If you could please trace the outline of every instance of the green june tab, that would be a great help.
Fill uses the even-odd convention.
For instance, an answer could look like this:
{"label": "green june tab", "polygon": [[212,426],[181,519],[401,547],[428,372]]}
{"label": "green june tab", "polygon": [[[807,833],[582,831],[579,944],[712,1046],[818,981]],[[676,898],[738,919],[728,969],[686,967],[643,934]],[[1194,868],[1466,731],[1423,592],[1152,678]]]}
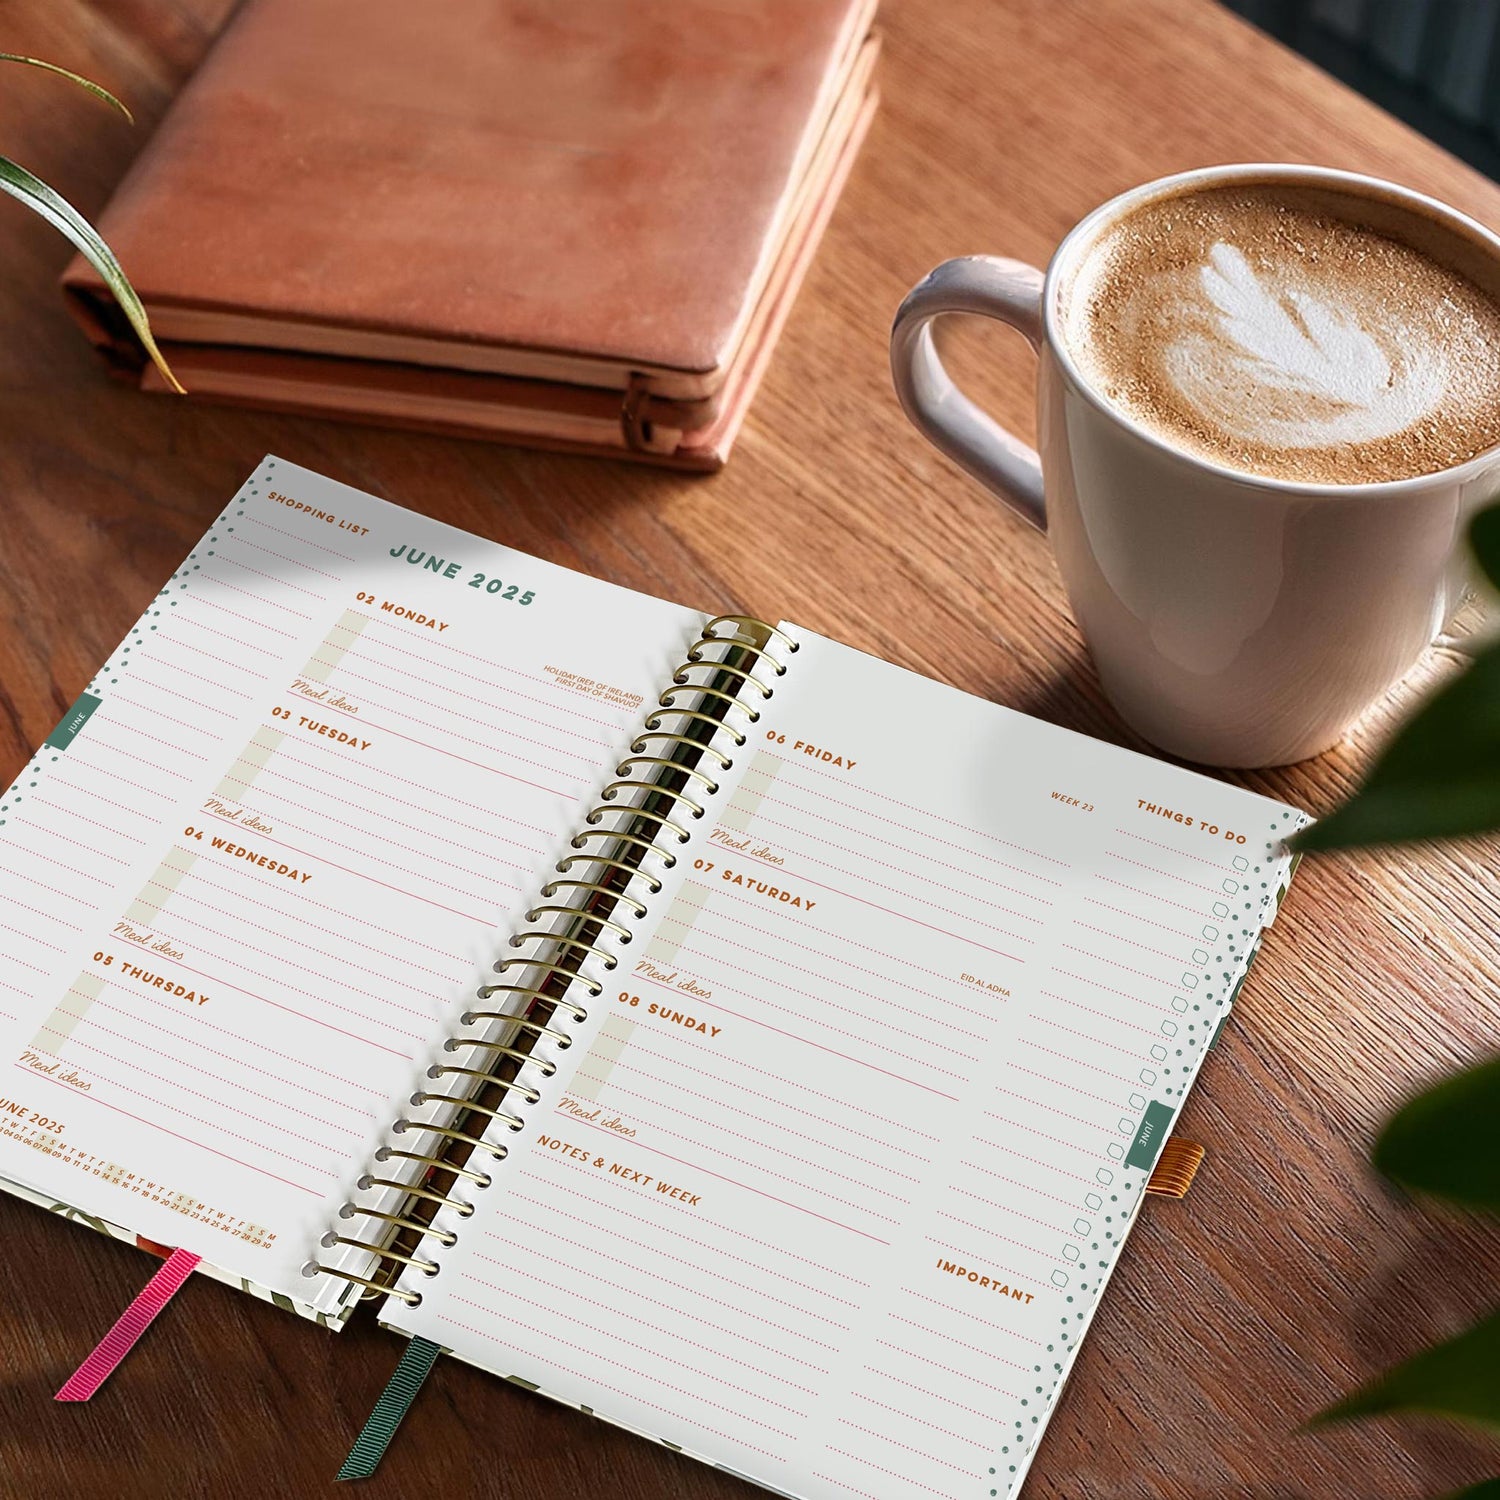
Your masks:
{"label": "green june tab", "polygon": [[1168,1129],[1173,1118],[1173,1109],[1153,1099],[1148,1105],[1125,1161],[1127,1167],[1150,1171],[1154,1165],[1168,1134]]}
{"label": "green june tab", "polygon": [[66,751],[95,710],[100,706],[102,699],[86,692],[79,696],[45,741],[45,746]]}

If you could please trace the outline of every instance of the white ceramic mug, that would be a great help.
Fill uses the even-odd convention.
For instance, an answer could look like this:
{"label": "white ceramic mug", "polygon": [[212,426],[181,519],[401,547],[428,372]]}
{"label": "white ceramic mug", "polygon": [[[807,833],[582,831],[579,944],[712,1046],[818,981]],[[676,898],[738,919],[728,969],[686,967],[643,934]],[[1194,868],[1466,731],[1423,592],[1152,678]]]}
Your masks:
{"label": "white ceramic mug", "polygon": [[[1135,188],[1095,210],[1066,235],[1045,273],[1018,261],[979,256],[947,261],[912,290],[897,313],[890,340],[894,382],[906,414],[936,445],[1050,538],[1068,595],[1111,700],[1127,722],[1162,750],[1202,763],[1244,767],[1286,763],[1321,752],[1414,665],[1458,606],[1470,576],[1461,538],[1470,513],[1500,493],[1500,448],[1434,475],[1360,485],[1305,484],[1238,472],[1172,447],[1107,402],[1085,380],[1064,341],[1065,303],[1074,270],[1113,222],[1154,196],[1235,183],[1324,185],[1439,220],[1500,270],[1500,240],[1477,223],[1421,194],[1356,174],[1300,166],[1243,165],[1192,171]],[[1024,334],[1038,356],[1039,455],[981,411],[951,380],[934,345],[931,320],[948,313],[978,313],[1001,320]]]}

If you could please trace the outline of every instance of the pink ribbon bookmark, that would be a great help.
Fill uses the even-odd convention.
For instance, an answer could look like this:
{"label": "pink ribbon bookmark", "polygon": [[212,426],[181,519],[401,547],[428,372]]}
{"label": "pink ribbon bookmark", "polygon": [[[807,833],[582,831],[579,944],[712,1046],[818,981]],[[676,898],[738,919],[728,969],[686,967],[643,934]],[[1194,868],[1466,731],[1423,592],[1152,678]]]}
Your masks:
{"label": "pink ribbon bookmark", "polygon": [[178,1249],[172,1251],[164,1263],[96,1347],[55,1395],[57,1401],[88,1401],[122,1360],[200,1262],[201,1256]]}

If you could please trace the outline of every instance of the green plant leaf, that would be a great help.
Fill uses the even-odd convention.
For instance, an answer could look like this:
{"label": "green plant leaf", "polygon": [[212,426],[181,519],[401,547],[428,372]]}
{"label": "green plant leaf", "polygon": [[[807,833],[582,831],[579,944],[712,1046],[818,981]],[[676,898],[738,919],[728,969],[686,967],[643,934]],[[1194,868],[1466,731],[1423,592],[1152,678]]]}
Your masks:
{"label": "green plant leaf", "polygon": [[1294,835],[1287,843],[1296,850],[1326,850],[1478,834],[1500,829],[1500,647],[1499,643],[1482,649],[1467,670],[1434,693],[1398,731],[1353,797],[1335,812]]}
{"label": "green plant leaf", "polygon": [[[1295,850],[1326,850],[1487,833],[1500,828],[1500,641],[1479,649],[1470,668],[1429,697],[1396,733],[1354,795],[1331,815],[1301,831],[1286,842]],[[1478,511],[1469,525],[1469,543],[1479,567],[1496,590],[1500,590],[1500,504]]]}
{"label": "green plant leaf", "polygon": [[1407,1102],[1387,1124],[1375,1148],[1374,1163],[1383,1174],[1407,1187],[1436,1194],[1473,1208],[1500,1210],[1500,1056],[1449,1077]]}
{"label": "green plant leaf", "polygon": [[145,349],[174,392],[186,394],[156,345],[145,309],[114,254],[89,221],[39,178],[10,159],[0,156],[0,190],[16,198],[36,212],[72,242],[101,276],[132,326]]}
{"label": "green plant leaf", "polygon": [[1484,1481],[1447,1497],[1446,1500],[1500,1500],[1500,1478]]}
{"label": "green plant leaf", "polygon": [[39,68],[65,77],[115,109],[134,125],[134,119],[129,109],[113,94],[100,85],[77,73],[41,59],[15,54],[0,52],[0,62],[12,62]]}
{"label": "green plant leaf", "polygon": [[1500,1427],[1500,1381],[1495,1378],[1500,1366],[1500,1311],[1496,1311],[1471,1329],[1453,1339],[1422,1352],[1371,1381],[1350,1396],[1314,1417],[1309,1426],[1394,1411],[1417,1411]]}
{"label": "green plant leaf", "polygon": [[1469,537],[1471,548],[1483,572],[1494,589],[1500,592],[1500,505],[1493,505],[1475,514],[1470,526]]}

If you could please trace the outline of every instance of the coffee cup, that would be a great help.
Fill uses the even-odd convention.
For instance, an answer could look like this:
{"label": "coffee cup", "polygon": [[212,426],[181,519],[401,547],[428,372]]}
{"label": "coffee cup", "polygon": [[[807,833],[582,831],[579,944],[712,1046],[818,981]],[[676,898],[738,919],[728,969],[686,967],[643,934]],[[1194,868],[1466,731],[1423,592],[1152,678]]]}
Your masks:
{"label": "coffee cup", "polygon": [[[1471,577],[1461,543],[1469,515],[1500,492],[1500,237],[1424,194],[1358,174],[1295,165],[1234,165],[1192,171],[1138,187],[1095,209],[1066,235],[1045,272],[1018,261],[975,255],[940,264],[902,302],[890,336],[894,386],[910,419],[939,448],[1050,539],[1068,597],[1110,699],[1125,721],[1159,749],[1203,764],[1256,768],[1322,753],[1413,667],[1459,606]],[[1022,332],[1038,356],[1038,453],[988,416],[955,386],[933,341],[933,319],[956,312],[991,316]]]}

